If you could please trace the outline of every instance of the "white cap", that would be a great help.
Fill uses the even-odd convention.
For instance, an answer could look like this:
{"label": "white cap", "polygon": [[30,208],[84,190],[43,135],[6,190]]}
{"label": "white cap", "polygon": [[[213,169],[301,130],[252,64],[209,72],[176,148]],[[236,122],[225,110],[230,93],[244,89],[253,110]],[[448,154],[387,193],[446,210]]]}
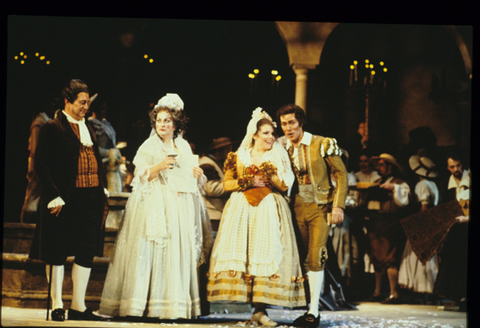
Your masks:
{"label": "white cap", "polygon": [[158,101],[157,106],[162,106],[167,107],[171,109],[176,109],[183,110],[184,106],[184,104],[182,100],[178,95],[179,94],[172,93],[168,93]]}

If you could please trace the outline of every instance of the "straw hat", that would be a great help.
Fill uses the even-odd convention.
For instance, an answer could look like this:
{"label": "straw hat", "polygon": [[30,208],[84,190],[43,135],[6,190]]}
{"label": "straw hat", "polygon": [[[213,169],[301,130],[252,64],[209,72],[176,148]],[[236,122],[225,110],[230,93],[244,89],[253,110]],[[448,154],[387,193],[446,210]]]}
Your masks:
{"label": "straw hat", "polygon": [[381,159],[390,163],[395,166],[401,171],[403,171],[399,164],[398,164],[396,159],[391,155],[386,153],[384,153],[379,156],[373,156],[372,155],[371,160],[374,165],[377,165],[378,161]]}
{"label": "straw hat", "polygon": [[438,176],[435,165],[432,161],[432,160],[427,157],[421,157],[417,155],[414,155],[409,158],[409,165],[413,172],[420,176],[430,178],[434,178]]}

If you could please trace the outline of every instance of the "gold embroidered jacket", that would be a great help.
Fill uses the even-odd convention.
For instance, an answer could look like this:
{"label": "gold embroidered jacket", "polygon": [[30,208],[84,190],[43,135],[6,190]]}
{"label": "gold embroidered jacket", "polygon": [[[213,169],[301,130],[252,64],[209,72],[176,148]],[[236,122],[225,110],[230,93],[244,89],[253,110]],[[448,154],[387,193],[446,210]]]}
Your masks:
{"label": "gold embroidered jacket", "polygon": [[[345,209],[345,202],[348,191],[348,178],[346,168],[340,156],[328,153],[329,148],[328,143],[332,139],[316,135],[312,135],[311,143],[307,148],[308,171],[314,192],[315,200],[316,204],[325,204],[332,203],[332,206]],[[331,171],[336,177],[336,189],[332,185],[329,174]],[[323,150],[322,152],[322,144],[324,144]]]}

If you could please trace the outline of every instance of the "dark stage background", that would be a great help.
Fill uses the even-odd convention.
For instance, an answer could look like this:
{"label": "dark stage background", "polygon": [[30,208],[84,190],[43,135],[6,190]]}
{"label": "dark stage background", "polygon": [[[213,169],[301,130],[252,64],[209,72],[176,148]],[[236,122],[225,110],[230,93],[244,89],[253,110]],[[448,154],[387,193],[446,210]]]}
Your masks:
{"label": "dark stage background", "polygon": [[[128,147],[121,152],[131,161],[139,145],[147,138],[150,131],[147,111],[166,93],[178,93],[185,103],[185,110],[190,119],[185,137],[195,145],[197,154],[207,148],[212,139],[224,136],[241,141],[252,111],[259,105],[273,116],[281,105],[295,102],[295,75],[290,65],[286,47],[273,20],[221,20],[38,16],[10,15],[7,24],[7,68],[5,150],[5,196],[4,221],[18,223],[26,186],[29,127],[35,114],[44,110],[52,118],[54,110],[61,106],[54,104],[65,84],[72,78],[80,78],[89,85],[91,95],[100,94],[92,106],[107,102],[108,118],[117,132],[117,141],[127,141]],[[307,109],[309,132],[338,138],[340,146],[357,147],[359,141],[356,129],[364,114],[364,95],[349,89],[349,66],[353,59],[385,60],[391,75],[387,92],[375,106],[377,123],[371,130],[379,135],[379,140],[397,149],[408,142],[408,131],[420,125],[430,125],[437,134],[440,146],[459,145],[469,150],[470,107],[458,103],[470,100],[470,84],[458,47],[445,29],[439,26],[346,23],[338,25],[327,40],[319,66],[309,73]],[[440,76],[445,72],[447,88],[440,90],[441,94],[454,96],[434,103],[429,97],[432,74]],[[277,70],[281,78],[279,83],[272,83],[271,70]],[[248,76],[255,68],[260,71],[253,82]],[[21,65],[20,52],[27,56]]]}

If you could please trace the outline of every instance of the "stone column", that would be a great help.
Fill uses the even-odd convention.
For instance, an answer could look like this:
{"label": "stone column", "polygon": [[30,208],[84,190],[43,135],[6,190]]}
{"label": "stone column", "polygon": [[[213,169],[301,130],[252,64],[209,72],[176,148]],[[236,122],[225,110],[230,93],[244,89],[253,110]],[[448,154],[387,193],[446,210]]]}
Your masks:
{"label": "stone column", "polygon": [[322,50],[326,40],[338,23],[301,22],[280,22],[276,22],[277,29],[284,41],[287,49],[290,64],[296,75],[296,83],[295,104],[303,108],[306,113],[307,110],[307,83],[308,71],[316,68],[319,63]]}
{"label": "stone column", "polygon": [[293,69],[296,75],[295,101],[295,104],[299,106],[306,112],[307,104],[307,91],[308,73],[309,69],[303,65],[293,65]]}

